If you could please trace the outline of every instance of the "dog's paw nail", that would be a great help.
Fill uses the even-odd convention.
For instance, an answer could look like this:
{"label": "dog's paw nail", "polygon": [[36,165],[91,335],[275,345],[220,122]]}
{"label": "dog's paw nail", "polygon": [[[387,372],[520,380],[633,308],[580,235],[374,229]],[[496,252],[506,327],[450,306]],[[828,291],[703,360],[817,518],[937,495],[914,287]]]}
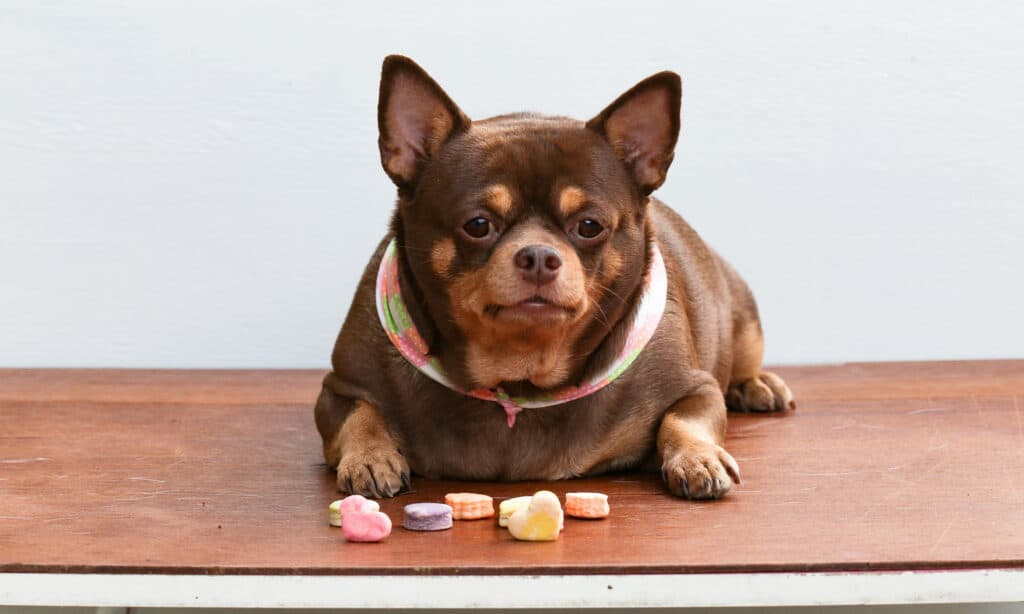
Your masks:
{"label": "dog's paw nail", "polygon": [[392,497],[401,491],[402,485],[408,481],[409,468],[404,458],[396,454],[393,449],[389,450],[375,449],[371,451],[358,451],[343,456],[337,468],[339,489],[351,494],[359,494],[366,497],[379,498]]}

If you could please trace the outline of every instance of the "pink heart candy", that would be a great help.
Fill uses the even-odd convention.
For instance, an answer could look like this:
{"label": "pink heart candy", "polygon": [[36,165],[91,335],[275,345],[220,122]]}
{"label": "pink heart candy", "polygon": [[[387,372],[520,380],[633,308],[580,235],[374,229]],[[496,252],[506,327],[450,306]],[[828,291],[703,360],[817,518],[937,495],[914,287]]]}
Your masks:
{"label": "pink heart candy", "polygon": [[342,528],[343,534],[347,541],[360,542],[375,542],[383,539],[390,535],[392,524],[390,519],[386,514],[375,511],[351,511],[344,514]]}
{"label": "pink heart candy", "polygon": [[379,511],[379,505],[375,501],[371,501],[360,495],[351,495],[343,499],[339,507],[340,514],[343,515],[348,512],[357,512]]}

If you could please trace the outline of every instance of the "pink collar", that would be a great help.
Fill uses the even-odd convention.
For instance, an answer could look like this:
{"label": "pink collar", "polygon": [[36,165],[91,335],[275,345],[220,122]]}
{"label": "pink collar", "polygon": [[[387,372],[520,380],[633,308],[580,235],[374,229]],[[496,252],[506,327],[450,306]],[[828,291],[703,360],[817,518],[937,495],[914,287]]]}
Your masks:
{"label": "pink collar", "polygon": [[509,428],[514,426],[517,414],[526,408],[541,408],[573,401],[598,391],[613,381],[628,369],[654,334],[664,312],[667,296],[667,280],[664,261],[656,244],[652,246],[651,266],[644,278],[644,288],[631,328],[622,349],[608,366],[585,383],[542,394],[532,398],[512,397],[499,387],[488,389],[464,390],[454,384],[444,370],[438,358],[429,355],[429,349],[410,318],[401,294],[399,282],[396,240],[392,239],[386,248],[378,272],[376,290],[376,305],[381,324],[393,344],[408,361],[433,380],[464,395],[499,404],[506,412]]}

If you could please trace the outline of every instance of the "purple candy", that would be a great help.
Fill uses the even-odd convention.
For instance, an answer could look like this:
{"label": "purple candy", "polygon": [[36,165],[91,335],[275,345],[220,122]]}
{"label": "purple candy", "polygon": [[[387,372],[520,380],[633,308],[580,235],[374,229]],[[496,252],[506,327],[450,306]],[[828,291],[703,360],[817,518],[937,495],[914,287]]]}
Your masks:
{"label": "purple candy", "polygon": [[404,514],[403,527],[410,530],[421,531],[434,531],[452,528],[452,509],[449,505],[437,503],[415,503],[404,506]]}

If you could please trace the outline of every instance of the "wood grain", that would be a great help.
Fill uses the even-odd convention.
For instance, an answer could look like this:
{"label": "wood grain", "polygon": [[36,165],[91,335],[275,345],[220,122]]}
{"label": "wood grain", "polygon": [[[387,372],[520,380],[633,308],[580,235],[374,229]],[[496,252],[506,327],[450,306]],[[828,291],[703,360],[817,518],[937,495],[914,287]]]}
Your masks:
{"label": "wood grain", "polygon": [[744,482],[722,501],[695,504],[668,496],[654,475],[624,474],[561,483],[477,484],[414,481],[415,492],[381,504],[398,526],[404,503],[441,500],[449,490],[473,490],[505,498],[547,488],[561,495],[570,490],[597,490],[610,494],[611,518],[601,521],[567,520],[564,536],[556,543],[517,543],[491,521],[459,522],[446,533],[416,533],[397,528],[384,544],[348,544],[327,522],[327,504],[336,497],[332,475],[323,466],[311,411],[322,373],[309,371],[0,370],[0,571],[333,574],[659,573],[1024,567],[1024,361],[901,363],[779,368],[797,395],[799,410],[785,415],[731,415],[728,448],[741,464]]}

